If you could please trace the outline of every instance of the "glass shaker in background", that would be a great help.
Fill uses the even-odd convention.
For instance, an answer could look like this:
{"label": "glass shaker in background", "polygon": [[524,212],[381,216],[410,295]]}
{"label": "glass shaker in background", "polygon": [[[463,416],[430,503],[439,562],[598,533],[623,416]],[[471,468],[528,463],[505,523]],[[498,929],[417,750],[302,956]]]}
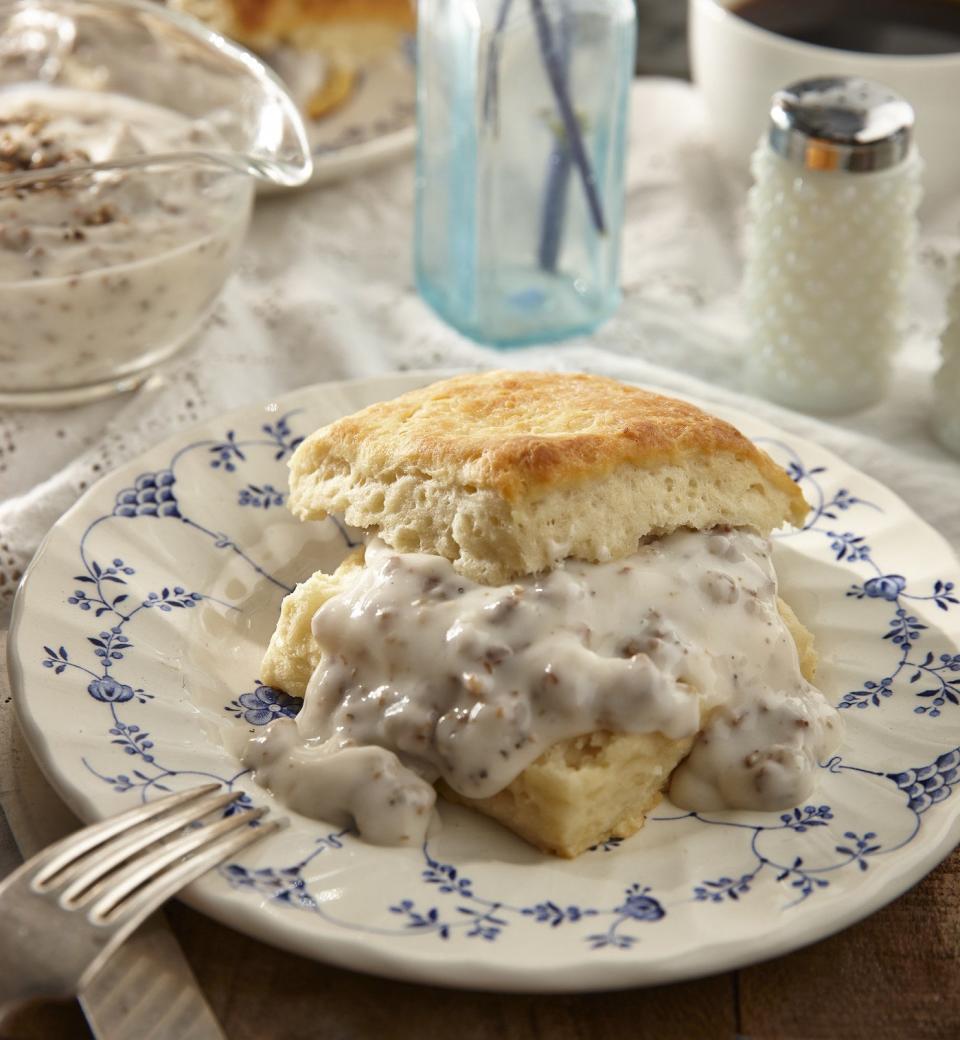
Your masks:
{"label": "glass shaker in background", "polygon": [[635,13],[633,0],[420,0],[418,28],[418,128],[415,266],[419,293],[448,323],[474,339],[502,346],[546,341],[590,331],[612,314],[619,302],[619,263],[629,91],[635,55]]}
{"label": "glass shaker in background", "polygon": [[753,157],[754,186],[749,199],[750,223],[743,301],[749,325],[747,381],[753,391],[789,406],[814,412],[839,413],[864,408],[879,401],[888,386],[892,355],[901,342],[906,281],[916,236],[916,211],[920,198],[920,161],[912,143],[913,111],[908,103],[885,87],[852,76],[808,79],[775,94],[769,128]]}

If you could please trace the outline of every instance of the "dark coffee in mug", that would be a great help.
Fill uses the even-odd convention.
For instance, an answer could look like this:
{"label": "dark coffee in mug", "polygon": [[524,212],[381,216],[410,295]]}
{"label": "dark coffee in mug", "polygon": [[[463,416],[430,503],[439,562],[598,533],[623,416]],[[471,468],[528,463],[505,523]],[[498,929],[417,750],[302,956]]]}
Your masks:
{"label": "dark coffee in mug", "polygon": [[796,40],[827,47],[867,53],[901,55],[943,54],[960,51],[960,0],[742,0],[730,8],[734,13],[757,26]]}

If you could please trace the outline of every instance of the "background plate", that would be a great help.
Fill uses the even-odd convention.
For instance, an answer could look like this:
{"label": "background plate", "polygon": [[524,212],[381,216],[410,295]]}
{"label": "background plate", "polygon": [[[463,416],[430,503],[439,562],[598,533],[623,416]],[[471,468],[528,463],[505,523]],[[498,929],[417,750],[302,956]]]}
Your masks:
{"label": "background plate", "polygon": [[[225,923],[302,954],[368,972],[458,986],[510,990],[569,991],[665,982],[719,971],[796,948],[858,920],[912,885],[947,854],[960,837],[960,739],[960,606],[954,587],[960,567],[945,542],[892,493],[822,449],[738,413],[711,408],[733,421],[788,467],[814,506],[806,528],[777,539],[776,559],[785,595],[815,634],[822,657],[820,686],[843,710],[848,735],[839,753],[824,764],[813,802],[788,813],[685,814],[663,801],[641,833],[626,841],[611,841],[570,863],[542,855],[491,821],[444,804],[442,831],[422,849],[381,849],[323,824],[292,815],[289,828],[188,890],[187,900]],[[54,785],[81,816],[91,820],[212,777],[248,792],[243,804],[271,802],[244,774],[231,748],[278,714],[295,714],[297,703],[257,684],[258,664],[286,589],[318,567],[333,568],[352,537],[332,520],[310,525],[296,523],[285,509],[286,462],[302,435],[342,415],[439,377],[433,373],[319,386],[213,420],[159,446],[98,483],[55,526],[32,563],[18,598],[9,645],[16,705],[31,745]]]}
{"label": "background plate", "polygon": [[[346,101],[323,118],[312,119],[304,113],[304,121],[314,161],[314,172],[307,186],[318,186],[370,170],[381,164],[412,153],[416,137],[416,80],[413,37],[404,37],[395,51],[371,60],[359,71],[356,85]],[[288,50],[280,61],[271,62],[265,58],[283,79],[303,112],[306,101],[317,85],[316,77],[297,73],[298,60],[308,69],[315,64],[313,55],[301,55]],[[277,194],[289,189],[267,185],[260,189],[262,194]]]}

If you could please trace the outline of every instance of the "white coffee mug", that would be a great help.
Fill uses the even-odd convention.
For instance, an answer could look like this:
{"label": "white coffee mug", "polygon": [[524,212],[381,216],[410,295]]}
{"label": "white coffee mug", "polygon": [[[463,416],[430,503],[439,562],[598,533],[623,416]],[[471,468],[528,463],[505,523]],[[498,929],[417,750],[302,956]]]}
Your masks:
{"label": "white coffee mug", "polygon": [[694,81],[703,95],[711,132],[720,156],[735,167],[746,172],[749,159],[767,123],[770,99],[775,91],[798,80],[817,75],[855,75],[881,83],[897,91],[911,103],[916,113],[916,141],[925,164],[924,185],[927,212],[960,198],[960,52],[941,55],[883,55],[852,52],[796,41],[749,23],[734,12],[739,0],[689,0],[689,38]]}

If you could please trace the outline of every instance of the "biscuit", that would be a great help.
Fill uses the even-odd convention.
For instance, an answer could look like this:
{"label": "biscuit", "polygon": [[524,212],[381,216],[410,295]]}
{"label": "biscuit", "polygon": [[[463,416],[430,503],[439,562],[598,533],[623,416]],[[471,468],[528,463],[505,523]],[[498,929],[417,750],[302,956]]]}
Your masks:
{"label": "biscuit", "polygon": [[604,378],[585,374],[496,371],[455,377],[371,406],[318,430],[300,445],[290,463],[290,508],[300,519],[313,520],[340,513],[349,524],[375,532],[397,551],[434,553],[452,561],[457,571],[478,582],[495,584],[547,570],[566,557],[598,562],[631,554],[642,538],[666,534],[681,527],[750,526],[766,534],[785,523],[800,524],[809,508],[796,484],[774,462],[733,427],[690,404]]}
{"label": "biscuit", "polygon": [[[291,461],[290,509],[304,521],[341,513],[347,522],[377,534],[399,552],[425,552],[446,557],[465,577],[491,586],[549,569],[568,556],[596,562],[634,554],[640,541],[682,528],[753,527],[765,534],[785,523],[800,524],[809,508],[794,481],[732,426],[686,403],[593,375],[491,372],[455,377],[372,406],[317,431],[300,445]],[[555,743],[498,794],[471,800],[440,784],[445,797],[496,818],[542,850],[570,858],[610,836],[627,837],[639,828],[696,738],[671,739],[662,734],[597,731]],[[286,598],[261,670],[261,681],[302,697],[312,674],[330,648],[320,646],[310,631],[313,614],[365,564],[362,548],[347,558],[333,575],[316,573]],[[812,637],[782,599],[779,610],[796,643],[801,671],[811,681],[816,663]]]}

